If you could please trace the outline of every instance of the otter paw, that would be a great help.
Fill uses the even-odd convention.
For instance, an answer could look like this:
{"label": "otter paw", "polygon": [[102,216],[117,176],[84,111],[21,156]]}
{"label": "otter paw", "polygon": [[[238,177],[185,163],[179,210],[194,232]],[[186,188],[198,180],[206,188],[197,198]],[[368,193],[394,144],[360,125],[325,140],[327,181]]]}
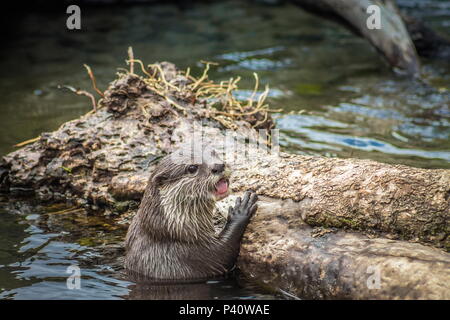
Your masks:
{"label": "otter paw", "polygon": [[228,213],[228,221],[245,220],[249,220],[253,216],[257,209],[256,201],[258,200],[256,193],[251,192],[247,191],[244,196],[243,201],[239,196],[236,200],[235,207],[230,207]]}

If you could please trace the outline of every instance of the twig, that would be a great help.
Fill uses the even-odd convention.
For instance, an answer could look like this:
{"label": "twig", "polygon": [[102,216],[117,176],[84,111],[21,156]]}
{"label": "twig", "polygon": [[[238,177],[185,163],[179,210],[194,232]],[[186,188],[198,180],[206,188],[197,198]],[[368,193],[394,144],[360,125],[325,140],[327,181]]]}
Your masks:
{"label": "twig", "polygon": [[64,88],[69,90],[73,92],[78,95],[83,95],[88,97],[91,99],[94,111],[95,113],[97,110],[97,106],[95,98],[92,94],[88,92],[83,90],[75,89],[74,87],[66,85],[60,86],[59,84],[58,88]]}
{"label": "twig", "polygon": [[265,123],[268,117],[268,112],[265,112],[264,115],[264,119],[262,121],[258,121],[255,123],[256,124],[252,126],[255,128],[259,126],[259,125],[264,123],[264,121]]}
{"label": "twig", "polygon": [[88,65],[84,64],[84,68],[85,67],[92,82],[93,87],[94,89],[98,94],[104,98],[105,97],[102,91],[100,91],[97,87],[95,78],[91,69]]}
{"label": "twig", "polygon": [[282,288],[278,288],[278,289],[282,294],[291,298],[295,300],[301,300],[301,299],[293,294],[290,293],[286,291],[281,289]]}
{"label": "twig", "polygon": [[134,62],[138,63],[141,67],[142,72],[148,76],[149,78],[153,78],[153,77],[150,73],[149,74],[146,70],[144,65],[142,61],[138,59],[134,59],[132,60],[127,60],[127,64],[128,63],[132,64],[130,63]]}
{"label": "twig", "polygon": [[34,142],[38,141],[40,139],[40,135],[39,137],[34,138],[18,143],[13,146],[15,147],[21,147]]}
{"label": "twig", "polygon": [[130,46],[128,49],[128,53],[130,64],[130,74],[134,74],[134,55],[132,47]]}
{"label": "twig", "polygon": [[204,60],[200,60],[199,62],[203,64],[208,64],[216,66],[220,65],[218,64],[220,63],[211,61]]}
{"label": "twig", "polygon": [[79,207],[74,207],[70,208],[57,211],[50,212],[46,213],[50,215],[59,214],[63,214],[72,213],[84,210],[83,208]]}
{"label": "twig", "polygon": [[152,87],[149,89],[153,91],[162,97],[168,102],[174,106],[178,109],[182,111],[184,112],[182,113],[186,113],[186,109],[178,104],[168,97],[162,92],[156,88]]}
{"label": "twig", "polygon": [[266,85],[265,91],[262,93],[258,99],[258,100],[257,104],[256,109],[260,109],[266,98],[269,92],[269,87],[270,86]]}
{"label": "twig", "polygon": [[193,90],[195,90],[199,84],[203,82],[207,76],[207,74],[209,70],[210,63],[206,63],[206,65],[203,73],[201,77],[193,84],[192,89]]}
{"label": "twig", "polygon": [[246,106],[251,107],[253,105],[253,101],[254,97],[255,96],[259,86],[259,80],[258,76],[256,72],[253,73],[253,74],[255,78],[255,86],[253,91],[249,99],[248,100],[248,105]]}
{"label": "twig", "polygon": [[180,89],[167,81],[165,78],[164,72],[159,64],[152,64],[147,66],[151,67],[155,67],[159,72],[161,81],[165,84],[167,90],[169,86],[177,91],[180,91]]}

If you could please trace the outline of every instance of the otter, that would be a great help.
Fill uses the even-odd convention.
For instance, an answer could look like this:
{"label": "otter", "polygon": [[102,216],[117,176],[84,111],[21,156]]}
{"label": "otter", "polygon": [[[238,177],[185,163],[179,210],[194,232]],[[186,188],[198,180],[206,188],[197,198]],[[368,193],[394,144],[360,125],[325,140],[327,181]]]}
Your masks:
{"label": "otter", "polygon": [[125,242],[126,255],[125,260],[125,267],[129,273],[153,280],[195,280],[212,278],[224,275],[233,269],[239,253],[241,240],[247,225],[257,209],[257,194],[247,191],[242,199],[238,197],[234,207],[229,207],[227,221],[222,231],[216,235],[213,220],[215,202],[229,195],[229,171],[214,150],[202,152],[201,161],[194,161],[191,152],[179,150],[163,158],[159,161],[150,177],[139,208],[129,227]]}

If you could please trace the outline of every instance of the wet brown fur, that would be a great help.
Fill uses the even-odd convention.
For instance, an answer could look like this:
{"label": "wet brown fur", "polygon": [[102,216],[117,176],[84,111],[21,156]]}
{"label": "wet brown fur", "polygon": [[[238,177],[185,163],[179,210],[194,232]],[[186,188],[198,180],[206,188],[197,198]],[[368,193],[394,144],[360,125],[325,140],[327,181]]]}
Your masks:
{"label": "wet brown fur", "polygon": [[190,156],[181,156],[181,161],[175,161],[173,154],[162,159],[157,166],[150,178],[139,209],[130,226],[126,239],[126,252],[125,267],[130,271],[152,279],[164,280],[208,278],[224,274],[233,267],[238,252],[243,229],[237,222],[234,228],[226,227],[219,236],[215,234],[212,215],[214,210],[215,202],[213,193],[216,183],[225,176],[223,171],[219,174],[211,172],[215,165],[221,162],[212,151],[212,156],[204,157],[195,174],[190,173],[186,170],[193,162]]}

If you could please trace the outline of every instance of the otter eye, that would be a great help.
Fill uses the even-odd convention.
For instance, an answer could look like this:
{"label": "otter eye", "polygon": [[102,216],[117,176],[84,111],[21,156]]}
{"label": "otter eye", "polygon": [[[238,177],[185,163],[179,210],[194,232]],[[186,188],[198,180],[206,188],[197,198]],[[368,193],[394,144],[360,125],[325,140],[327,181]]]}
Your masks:
{"label": "otter eye", "polygon": [[192,174],[196,172],[198,169],[198,165],[190,165],[187,169],[188,172]]}

